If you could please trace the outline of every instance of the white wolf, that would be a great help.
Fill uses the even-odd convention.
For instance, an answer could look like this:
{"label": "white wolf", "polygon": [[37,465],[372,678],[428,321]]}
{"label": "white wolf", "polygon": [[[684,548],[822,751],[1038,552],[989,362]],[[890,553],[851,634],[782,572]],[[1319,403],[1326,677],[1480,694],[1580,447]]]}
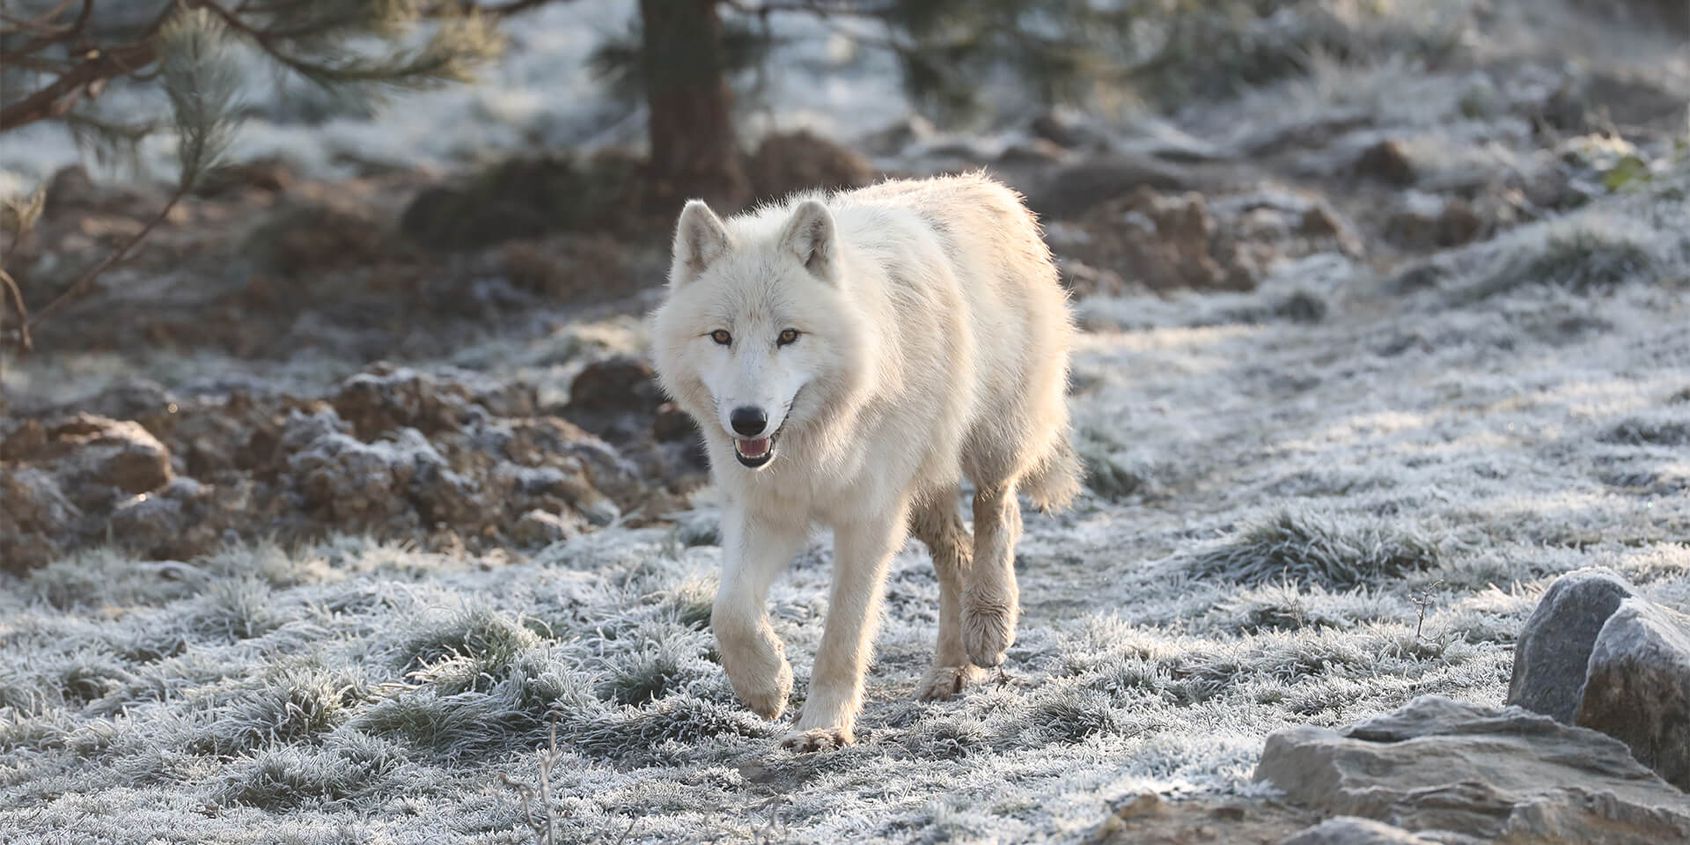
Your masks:
{"label": "white wolf", "polygon": [[[794,677],[764,609],[771,582],[803,547],[813,523],[832,528],[836,551],[828,613],[803,711],[785,746],[802,751],[851,744],[889,560],[912,531],[931,550],[941,590],[936,661],[917,692],[923,698],[946,698],[1005,657],[1020,612],[1012,556],[1021,528],[1017,491],[1045,510],[1065,505],[1080,487],[1065,398],[1073,325],[1064,292],[1036,221],[1013,191],[981,175],[886,183],[845,193],[806,196],[723,221],[700,201],[688,202],[678,221],[667,300],[651,318],[658,374],[665,389],[700,425],[724,504],[722,532],[724,569],[711,620],[724,668],[742,702],[765,718],[777,718],[785,708]],[[963,476],[974,483],[972,539],[957,508]]]}

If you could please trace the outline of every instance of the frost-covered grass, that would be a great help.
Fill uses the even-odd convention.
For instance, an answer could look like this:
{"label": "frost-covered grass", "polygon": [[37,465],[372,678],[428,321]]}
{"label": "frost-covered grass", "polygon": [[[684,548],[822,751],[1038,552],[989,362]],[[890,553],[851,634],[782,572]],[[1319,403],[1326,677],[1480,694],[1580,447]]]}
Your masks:
{"label": "frost-covered grass", "polygon": [[[64,559],[0,588],[0,840],[63,842],[532,842],[522,791],[538,789],[539,750],[555,730],[559,751],[545,800],[563,841],[860,840],[1041,840],[1078,838],[1125,792],[1245,792],[1264,735],[1293,723],[1339,724],[1432,692],[1494,704],[1504,695],[1514,634],[1549,579],[1581,565],[1610,565],[1661,601],[1690,607],[1690,331],[1690,241],[1670,221],[1685,219],[1683,193],[1670,187],[1442,256],[1432,283],[1405,290],[1338,263],[1296,265],[1252,295],[1082,302],[1089,326],[1075,365],[1074,408],[1094,490],[1069,514],[1029,518],[1019,563],[1026,613],[1006,671],[951,702],[923,705],[911,699],[930,654],[939,592],[927,556],[913,544],[897,557],[859,746],[815,757],[776,750],[780,730],[739,707],[715,659],[707,612],[721,556],[708,494],[669,527],[610,528],[551,547],[528,560],[425,553],[348,536],[296,550],[258,544],[187,562],[134,561],[100,550]],[[829,554],[821,537],[773,593],[773,618],[795,661],[801,699],[824,616]],[[1274,307],[1294,291],[1324,303],[1313,321]],[[511,351],[512,377],[553,364]]]}

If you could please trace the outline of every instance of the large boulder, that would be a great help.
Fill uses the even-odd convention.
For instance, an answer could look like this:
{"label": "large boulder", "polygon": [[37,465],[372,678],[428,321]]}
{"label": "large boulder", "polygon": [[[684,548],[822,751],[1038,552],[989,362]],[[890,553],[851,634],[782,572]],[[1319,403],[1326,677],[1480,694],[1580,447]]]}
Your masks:
{"label": "large boulder", "polygon": [[1507,843],[1600,842],[1610,845],[1653,845],[1690,839],[1690,799],[1635,760],[1621,742],[1592,730],[1567,725],[1519,708],[1500,709],[1424,695],[1397,711],[1338,730],[1302,725],[1269,736],[1254,778],[1276,785],[1294,802],[1328,813],[1360,816],[1438,838],[1461,836]]}
{"label": "large boulder", "polygon": [[1589,653],[1582,697],[1576,715],[1578,724],[1601,731],[1624,742],[1638,760],[1681,789],[1690,791],[1690,617],[1636,597],[1624,599],[1602,626]]}
{"label": "large boulder", "polygon": [[1590,567],[1563,575],[1550,586],[1523,627],[1517,641],[1511,680],[1506,702],[1545,715],[1571,725],[1579,708],[1592,648],[1605,623],[1625,599],[1635,595],[1631,586],[1611,570]]}

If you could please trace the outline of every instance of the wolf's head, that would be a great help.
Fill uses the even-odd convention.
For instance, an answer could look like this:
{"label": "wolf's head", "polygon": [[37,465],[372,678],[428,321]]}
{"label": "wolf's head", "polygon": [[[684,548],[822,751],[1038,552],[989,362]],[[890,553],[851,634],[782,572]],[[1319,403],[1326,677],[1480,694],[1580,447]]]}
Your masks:
{"label": "wolf's head", "polygon": [[658,374],[666,390],[695,418],[714,447],[730,446],[739,465],[756,470],[775,459],[782,438],[797,435],[831,410],[861,376],[862,324],[845,293],[843,250],[833,216],[822,202],[809,198],[793,205],[789,213],[773,212],[733,220],[731,229],[703,201],[688,202],[680,217],[674,241],[668,298],[652,317]]}

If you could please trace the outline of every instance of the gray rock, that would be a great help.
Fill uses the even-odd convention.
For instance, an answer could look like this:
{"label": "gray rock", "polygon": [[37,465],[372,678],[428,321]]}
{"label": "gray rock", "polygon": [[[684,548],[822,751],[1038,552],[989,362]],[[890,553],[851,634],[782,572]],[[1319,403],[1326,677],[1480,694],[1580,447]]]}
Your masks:
{"label": "gray rock", "polygon": [[114,490],[126,494],[138,494],[158,489],[170,481],[173,475],[169,452],[150,432],[136,422],[112,420],[84,413],[54,427],[51,436],[65,455],[56,468],[62,485],[75,501],[83,507],[113,499]]}
{"label": "gray rock", "polygon": [[65,495],[52,475],[42,470],[30,467],[0,467],[0,569],[19,573],[46,564],[63,552],[58,538],[73,534],[82,513]]}
{"label": "gray rock", "polygon": [[1565,574],[1551,585],[1522,629],[1517,642],[1511,682],[1506,702],[1550,717],[1572,725],[1583,691],[1588,660],[1599,632],[1624,599],[1633,595],[1631,586],[1611,570],[1590,567]]}
{"label": "gray rock", "polygon": [[399,531],[430,527],[435,524],[462,525],[487,522],[492,509],[477,496],[474,481],[453,471],[445,457],[415,428],[399,428],[389,438],[367,444],[344,432],[347,425],[329,408],[308,415],[295,412],[287,421],[282,441],[288,451],[287,470],[309,511],[340,526],[362,530]]}
{"label": "gray rock", "polygon": [[1284,790],[1290,800],[1326,812],[1371,818],[1442,840],[1460,836],[1507,842],[1602,842],[1611,845],[1656,845],[1690,838],[1690,799],[1634,760],[1623,744],[1605,735],[1517,708],[1500,709],[1460,702],[1440,696],[1422,696],[1394,713],[1363,721],[1342,732],[1304,725],[1270,735],[1254,777]]}
{"label": "gray rock", "polygon": [[1690,617],[1639,598],[1627,598],[1607,620],[1596,640],[1589,658],[1583,695],[1576,722],[1622,740],[1640,761],[1678,788],[1690,791]]}
{"label": "gray rock", "polygon": [[1281,845],[1430,845],[1433,841],[1415,835],[1398,827],[1367,819],[1351,816],[1336,816],[1282,840]]}

